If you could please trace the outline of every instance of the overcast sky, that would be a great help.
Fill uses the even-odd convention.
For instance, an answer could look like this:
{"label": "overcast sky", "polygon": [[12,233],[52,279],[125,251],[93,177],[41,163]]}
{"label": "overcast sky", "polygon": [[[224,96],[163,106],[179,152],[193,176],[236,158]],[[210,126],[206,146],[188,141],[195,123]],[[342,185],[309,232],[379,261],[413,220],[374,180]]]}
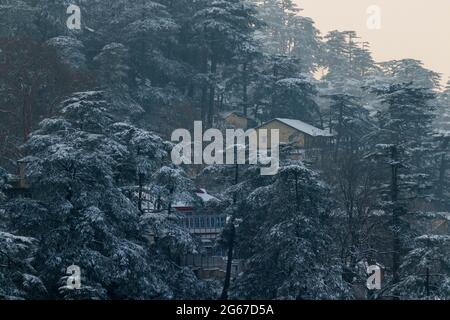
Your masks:
{"label": "overcast sky", "polygon": [[[380,61],[395,59],[410,58],[422,60],[426,67],[443,74],[444,82],[450,77],[450,0],[295,0],[303,10],[302,15],[312,17],[323,34],[331,30],[355,30],[366,41],[370,42],[375,60]],[[371,5],[377,5],[381,10],[381,30],[370,30],[367,26],[367,20],[369,16],[366,12]]]}

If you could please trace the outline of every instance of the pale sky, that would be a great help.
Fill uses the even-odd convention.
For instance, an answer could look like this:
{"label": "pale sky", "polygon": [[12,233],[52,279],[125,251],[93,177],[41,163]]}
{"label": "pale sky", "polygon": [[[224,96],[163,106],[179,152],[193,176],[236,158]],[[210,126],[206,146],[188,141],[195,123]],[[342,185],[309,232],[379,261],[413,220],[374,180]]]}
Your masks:
{"label": "pale sky", "polygon": [[[324,34],[332,30],[354,30],[361,36],[361,40],[370,42],[373,55],[376,61],[382,61],[394,59],[411,58],[423,61],[426,67],[443,75],[443,83],[447,81],[450,76],[450,0],[295,0],[300,8],[304,9],[301,15],[313,18],[319,30]],[[370,30],[367,26],[368,17],[367,10],[372,5],[377,5],[381,10],[381,30]]]}

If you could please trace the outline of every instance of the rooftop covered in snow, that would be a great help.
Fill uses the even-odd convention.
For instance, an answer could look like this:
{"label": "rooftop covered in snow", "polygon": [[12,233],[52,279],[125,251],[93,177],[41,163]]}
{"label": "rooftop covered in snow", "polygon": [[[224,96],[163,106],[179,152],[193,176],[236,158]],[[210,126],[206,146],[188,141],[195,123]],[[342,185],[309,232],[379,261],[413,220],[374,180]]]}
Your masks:
{"label": "rooftop covered in snow", "polygon": [[302,132],[314,137],[330,137],[334,136],[332,133],[326,130],[320,129],[316,127],[302,121],[294,119],[279,118],[275,118],[265,123],[260,126],[261,127],[269,123],[276,121],[278,121],[294,129]]}

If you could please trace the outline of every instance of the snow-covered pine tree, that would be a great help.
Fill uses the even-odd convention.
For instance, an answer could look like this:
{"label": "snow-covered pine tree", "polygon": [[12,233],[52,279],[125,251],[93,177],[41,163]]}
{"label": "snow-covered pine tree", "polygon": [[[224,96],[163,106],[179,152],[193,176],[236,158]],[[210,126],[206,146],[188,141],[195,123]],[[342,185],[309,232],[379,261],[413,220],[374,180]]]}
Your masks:
{"label": "snow-covered pine tree", "polygon": [[301,72],[309,74],[312,74],[317,71],[321,64],[321,57],[323,46],[320,40],[320,31],[314,26],[314,21],[310,18],[297,15],[292,18],[291,34],[293,39],[292,43],[291,54],[299,59],[299,63]]}
{"label": "snow-covered pine tree", "polygon": [[403,59],[401,60],[395,60],[383,62],[379,64],[383,71],[385,75],[391,77],[394,83],[407,83],[411,82],[414,86],[423,88],[432,89],[439,88],[441,79],[440,74],[437,73],[424,67],[422,62],[418,60],[410,59]]}
{"label": "snow-covered pine tree", "polygon": [[8,185],[8,175],[6,171],[0,167],[0,245],[0,299],[28,299],[39,298],[40,295],[46,293],[46,289],[42,282],[36,275],[32,263],[37,246],[37,242],[35,238],[17,236],[4,230],[15,231],[14,229],[7,229],[3,221],[5,209],[4,205],[7,200],[7,198],[3,191],[11,186]]}
{"label": "snow-covered pine tree", "polygon": [[316,173],[305,167],[301,162],[289,161],[281,166],[279,173],[275,176],[262,178],[256,176],[252,179],[243,181],[236,186],[245,192],[246,186],[253,185],[253,192],[247,193],[244,199],[236,203],[236,210],[237,221],[241,221],[238,227],[236,245],[241,257],[247,259],[247,267],[233,285],[232,295],[241,298],[280,299],[318,299],[323,298],[334,299],[350,297],[348,288],[342,278],[342,268],[335,251],[335,246],[329,232],[330,223],[330,202],[327,195],[329,191],[319,179]]}
{"label": "snow-covered pine tree", "polygon": [[165,142],[157,135],[124,122],[113,124],[112,128],[115,137],[123,144],[127,146],[129,153],[126,161],[121,164],[121,174],[119,183],[122,185],[122,191],[136,203],[139,210],[143,213],[144,211],[143,205],[149,192],[149,186],[153,174],[167,159],[170,144]]}
{"label": "snow-covered pine tree", "polygon": [[301,71],[304,73],[314,72],[320,63],[321,51],[322,47],[320,41],[319,32],[316,28],[312,19],[298,15],[301,10],[292,0],[253,0],[257,4],[258,12],[258,17],[264,24],[262,28],[255,33],[255,38],[262,44],[264,52],[270,55],[283,55],[296,57]]}
{"label": "snow-covered pine tree", "polygon": [[355,31],[339,31],[335,30],[328,33],[325,37],[324,47],[322,59],[323,66],[327,68],[327,72],[325,79],[333,82],[354,79],[360,80],[370,72],[376,68],[375,63],[367,47],[367,43],[360,43],[356,40],[359,38]]}
{"label": "snow-covered pine tree", "polygon": [[[136,205],[124,195],[117,181],[124,181],[120,176],[129,173],[120,170],[129,158],[132,151],[120,139],[114,136],[114,120],[115,116],[101,92],[82,92],[74,95],[62,103],[59,117],[44,120],[38,130],[34,132],[26,146],[29,155],[25,158],[33,199],[23,198],[9,201],[4,214],[7,228],[13,227],[19,233],[39,239],[39,247],[33,265],[48,289],[48,294],[41,296],[49,298],[120,298],[124,299],[161,298],[174,298],[183,282],[173,283],[171,277],[179,277],[181,271],[183,280],[190,282],[190,289],[195,287],[196,279],[193,274],[174,266],[170,259],[155,250],[151,251],[147,245],[146,232]],[[64,283],[66,268],[74,264],[79,265],[82,273],[82,290],[75,292],[68,290]]]}
{"label": "snow-covered pine tree", "polygon": [[127,121],[136,122],[144,112],[143,108],[133,99],[132,91],[130,90],[131,78],[129,51],[127,47],[120,43],[109,43],[102,48],[99,54],[94,57],[93,61],[97,69],[97,78],[103,89],[103,95],[111,102],[110,109],[120,121]]}
{"label": "snow-covered pine tree", "polygon": [[300,69],[298,65],[298,59],[292,57],[288,57],[276,55],[265,56],[258,68],[258,76],[254,82],[255,89],[254,94],[254,101],[256,105],[255,116],[261,121],[267,121],[278,115],[277,110],[278,105],[276,104],[275,95],[275,87],[277,82],[286,78],[296,78],[300,73]]}
{"label": "snow-covered pine tree", "polygon": [[36,272],[31,264],[37,245],[35,238],[17,236],[7,232],[1,231],[2,227],[0,225],[0,299],[38,299],[45,295],[47,291],[41,279],[35,275]]}
{"label": "snow-covered pine tree", "polygon": [[450,211],[450,177],[449,179],[450,170],[449,166],[450,162],[450,97],[450,80],[444,92],[440,94],[438,101],[439,101],[439,107],[436,113],[436,117],[434,122],[435,128],[435,153],[437,166],[435,182],[435,196],[442,210]]}
{"label": "snow-covered pine tree", "polygon": [[350,66],[349,50],[350,52],[352,48],[349,45],[347,36],[344,32],[340,32],[335,30],[328,33],[325,37],[323,57],[322,57],[324,66],[328,68],[327,79],[331,79],[340,78],[348,76],[352,69]]}
{"label": "snow-covered pine tree", "polygon": [[431,185],[430,178],[433,172],[432,159],[432,125],[434,114],[434,93],[428,88],[418,87],[408,83],[399,83],[375,89],[380,96],[384,108],[377,113],[379,129],[372,133],[372,142],[379,150],[373,154],[379,159],[383,159],[379,163],[378,172],[379,186],[378,191],[381,196],[380,207],[391,218],[386,222],[392,235],[391,248],[392,259],[389,263],[389,278],[393,286],[400,281],[399,269],[402,262],[402,258],[412,246],[410,226],[406,219],[410,216],[414,207],[425,204],[430,194]]}
{"label": "snow-covered pine tree", "polygon": [[264,46],[266,51],[270,54],[277,54],[284,55],[289,54],[292,47],[292,36],[293,34],[291,29],[292,25],[292,20],[300,10],[291,0],[253,0],[257,4],[259,20],[264,21],[264,28],[256,33],[256,39],[260,41]]}
{"label": "snow-covered pine tree", "polygon": [[308,123],[315,124],[319,127],[323,127],[323,120],[318,106],[314,98],[316,97],[317,91],[314,80],[312,78],[305,75],[300,75],[295,78],[288,78],[282,79],[276,82],[274,90],[274,98],[277,108],[274,112],[274,116],[276,115],[279,117],[297,119],[304,121]]}
{"label": "snow-covered pine tree", "polygon": [[[332,144],[322,150],[322,161],[314,166],[320,169],[324,178],[330,186],[332,199],[336,200],[333,212],[337,218],[346,222],[333,230],[337,240],[340,244],[341,250],[340,257],[350,271],[355,273],[358,262],[367,258],[369,232],[371,224],[368,218],[374,199],[372,190],[374,173],[370,164],[364,158],[367,147],[367,141],[363,138],[373,130],[375,126],[368,112],[362,105],[361,98],[348,93],[340,93],[340,89],[336,90],[327,88],[327,90],[322,89],[325,108],[323,109],[324,117],[335,136]],[[352,281],[351,276],[347,280]]]}
{"label": "snow-covered pine tree", "polygon": [[450,80],[449,80],[444,90],[440,95],[439,99],[440,103],[440,108],[437,112],[436,121],[435,121],[437,129],[439,134],[449,136],[450,134]]}
{"label": "snow-covered pine tree", "polygon": [[414,248],[404,257],[403,262],[400,268],[401,276],[401,281],[389,290],[389,294],[403,300],[405,299],[424,300],[446,300],[450,299],[450,260],[448,254],[450,247],[450,237],[447,235],[439,235],[427,234],[415,238],[414,243]]}
{"label": "snow-covered pine tree", "polygon": [[87,59],[85,53],[85,48],[82,42],[77,39],[73,37],[65,36],[60,36],[49,39],[47,42],[48,45],[56,50],[58,56],[61,62],[70,66],[74,71],[78,71],[85,70],[87,66]]}
{"label": "snow-covered pine tree", "polygon": [[66,65],[62,64],[57,57],[56,50],[47,44],[25,38],[5,38],[2,42],[2,50],[0,54],[0,72],[2,76],[0,80],[0,90],[2,106],[2,116],[0,120],[4,126],[10,130],[14,138],[22,138],[22,142],[26,141],[29,133],[33,130],[38,121],[53,114],[52,104],[74,90],[85,87],[89,82],[80,83],[77,78]]}
{"label": "snow-covered pine tree", "polygon": [[192,203],[194,200],[193,194],[194,188],[192,181],[187,177],[184,171],[180,168],[175,168],[167,166],[163,166],[154,172],[152,179],[152,183],[150,187],[158,199],[158,207],[163,210],[167,210],[169,216],[173,211],[172,207],[176,201],[183,203]]}
{"label": "snow-covered pine tree", "polygon": [[213,118],[216,113],[215,102],[219,67],[233,58],[238,57],[248,52],[248,48],[252,45],[252,34],[259,22],[255,17],[256,13],[254,6],[248,2],[243,0],[228,0],[206,1],[202,0],[192,19],[192,29],[193,34],[192,41],[199,49],[201,60],[199,63],[200,68],[199,70],[203,77],[208,76],[208,86],[205,82],[202,87],[202,118],[211,127]]}
{"label": "snow-covered pine tree", "polygon": [[372,129],[372,125],[370,122],[368,111],[362,107],[361,102],[359,97],[349,94],[332,91],[322,96],[329,100],[329,116],[328,127],[336,134],[335,149],[335,159],[337,159],[338,154],[342,151],[343,154],[353,153],[362,147],[361,139]]}
{"label": "snow-covered pine tree", "polygon": [[[175,48],[177,44],[177,37],[179,30],[179,26],[168,11],[166,7],[160,1],[142,0],[135,1],[115,0],[111,8],[104,8],[112,17],[105,26],[102,32],[109,36],[116,35],[110,42],[117,42],[125,44],[129,50],[131,71],[134,78],[143,80],[150,79],[155,85],[160,86],[166,84],[169,80],[185,77],[178,72],[183,69],[172,52]],[[109,2],[102,5],[110,6]]]}
{"label": "snow-covered pine tree", "polygon": [[259,68],[259,73],[254,82],[254,102],[256,106],[256,114],[261,121],[272,119],[276,117],[293,118],[302,120],[319,126],[323,125],[322,116],[315,100],[318,91],[316,86],[317,82],[309,75],[300,72],[299,58],[277,55],[267,56]]}
{"label": "snow-covered pine tree", "polygon": [[37,13],[36,6],[30,5],[29,1],[19,0],[4,0],[0,5],[0,19],[2,22],[2,27],[0,31],[0,38],[26,38],[30,39],[31,38],[40,37],[41,35],[36,24],[35,17]]}

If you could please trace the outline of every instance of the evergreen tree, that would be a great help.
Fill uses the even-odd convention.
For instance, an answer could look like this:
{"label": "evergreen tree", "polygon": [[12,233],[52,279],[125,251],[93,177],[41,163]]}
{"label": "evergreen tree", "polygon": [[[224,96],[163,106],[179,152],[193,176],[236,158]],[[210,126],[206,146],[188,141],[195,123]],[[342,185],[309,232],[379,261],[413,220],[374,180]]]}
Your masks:
{"label": "evergreen tree", "polygon": [[28,3],[30,1],[14,0],[4,0],[0,6],[0,19],[2,22],[0,30],[0,38],[29,38],[27,39],[39,38],[41,35],[36,24],[35,16],[37,12],[36,8]]}
{"label": "evergreen tree", "polygon": [[200,63],[200,71],[204,78],[207,76],[207,80],[202,87],[202,118],[211,126],[214,115],[216,112],[215,103],[218,66],[233,58],[246,52],[252,41],[251,36],[254,29],[258,22],[255,16],[255,11],[253,6],[249,2],[238,0],[222,0],[220,1],[201,1],[202,7],[197,10],[193,17],[192,24],[192,32],[196,33],[193,37],[194,42],[200,49],[201,60]]}
{"label": "evergreen tree", "polygon": [[379,125],[379,130],[373,135],[380,151],[376,155],[385,161],[385,167],[381,166],[377,169],[380,173],[380,186],[378,191],[382,196],[381,208],[391,215],[391,220],[388,224],[392,233],[392,260],[390,265],[392,269],[392,284],[396,285],[400,280],[399,270],[404,254],[411,248],[412,234],[408,231],[410,227],[404,219],[412,214],[412,203],[418,204],[425,201],[430,194],[432,168],[430,156],[432,126],[434,108],[432,102],[434,95],[429,89],[417,87],[410,84],[395,84],[376,91],[380,94],[385,108],[378,113]]}
{"label": "evergreen tree", "polygon": [[312,19],[298,15],[301,10],[292,0],[255,0],[258,7],[258,17],[264,22],[264,26],[256,32],[255,38],[262,43],[264,51],[271,55],[284,55],[296,57],[301,71],[305,73],[314,72],[319,65],[322,47],[320,41],[320,33],[316,28]]}
{"label": "evergreen tree", "polygon": [[159,271],[162,266],[174,272],[173,277],[178,272],[162,254],[148,249],[145,230],[140,221],[138,208],[122,192],[116,181],[121,174],[121,164],[126,162],[130,152],[127,147],[114,137],[114,116],[101,92],[87,92],[74,95],[60,106],[61,117],[44,120],[26,145],[29,155],[26,159],[33,200],[25,198],[13,200],[8,204],[4,217],[9,227],[14,226],[19,232],[37,238],[40,243],[34,266],[48,289],[48,297],[67,297],[67,291],[60,287],[65,283],[63,276],[67,267],[74,264],[80,266],[82,273],[82,290],[73,298],[169,298],[175,295],[176,287],[170,287],[169,274]]}
{"label": "evergreen tree", "polygon": [[298,119],[310,123],[314,124],[318,123],[318,127],[323,127],[323,120],[317,104],[315,98],[317,91],[313,81],[309,78],[301,75],[295,78],[287,78],[277,81],[275,85],[273,98],[277,109],[272,110],[272,115],[277,117]]}
{"label": "evergreen tree", "polygon": [[[29,237],[25,237],[17,236],[4,230],[15,230],[13,229],[7,229],[3,221],[0,224],[0,299],[28,299],[39,298],[39,294],[46,294],[46,289],[41,280],[35,275],[35,271],[31,264],[33,260],[37,245],[36,239]],[[3,191],[11,187],[8,183],[8,175],[4,169],[0,167],[0,214],[5,210],[4,207],[7,198]]]}
{"label": "evergreen tree", "polygon": [[339,31],[335,30],[328,33],[325,37],[324,49],[322,58],[324,67],[328,69],[325,79],[335,82],[336,81],[342,82],[344,78],[351,79],[356,79],[360,80],[372,71],[376,69],[375,64],[367,47],[367,43],[359,43],[355,40],[359,38],[355,31]]}
{"label": "evergreen tree", "polygon": [[361,139],[373,128],[369,116],[368,111],[362,107],[359,97],[343,93],[331,92],[322,96],[330,101],[329,110],[329,128],[336,133],[335,150],[335,160],[340,152],[343,154],[356,152],[359,148],[363,148]]}
{"label": "evergreen tree", "polygon": [[414,86],[430,89],[440,88],[440,75],[437,73],[427,69],[424,67],[422,62],[417,60],[411,59],[404,59],[402,60],[394,60],[380,63],[381,68],[386,75],[392,77],[395,83],[407,83],[411,82]]}
{"label": "evergreen tree", "polygon": [[436,113],[436,117],[434,122],[435,130],[435,147],[434,151],[436,159],[436,167],[435,184],[436,190],[435,195],[440,208],[446,211],[450,211],[450,203],[449,199],[450,189],[449,168],[450,158],[449,160],[450,148],[450,85],[448,85],[445,90],[440,96],[438,100],[439,108]]}
{"label": "evergreen tree", "polygon": [[[276,299],[318,299],[322,298],[335,299],[348,297],[348,288],[342,278],[342,270],[340,264],[335,258],[333,241],[328,232],[330,225],[330,203],[327,199],[328,191],[320,181],[316,174],[298,162],[284,163],[277,176],[266,180],[257,179],[261,184],[237,205],[239,217],[242,221],[239,227],[237,246],[248,262],[247,267],[236,281],[233,291],[234,295],[245,298]],[[240,183],[240,187],[248,186],[248,181]]]}
{"label": "evergreen tree", "polygon": [[416,238],[414,248],[405,256],[404,261],[401,266],[401,271],[402,279],[397,285],[390,289],[390,294],[401,299],[430,300],[448,300],[450,291],[450,263],[448,255],[450,240],[448,235],[423,235]]}

